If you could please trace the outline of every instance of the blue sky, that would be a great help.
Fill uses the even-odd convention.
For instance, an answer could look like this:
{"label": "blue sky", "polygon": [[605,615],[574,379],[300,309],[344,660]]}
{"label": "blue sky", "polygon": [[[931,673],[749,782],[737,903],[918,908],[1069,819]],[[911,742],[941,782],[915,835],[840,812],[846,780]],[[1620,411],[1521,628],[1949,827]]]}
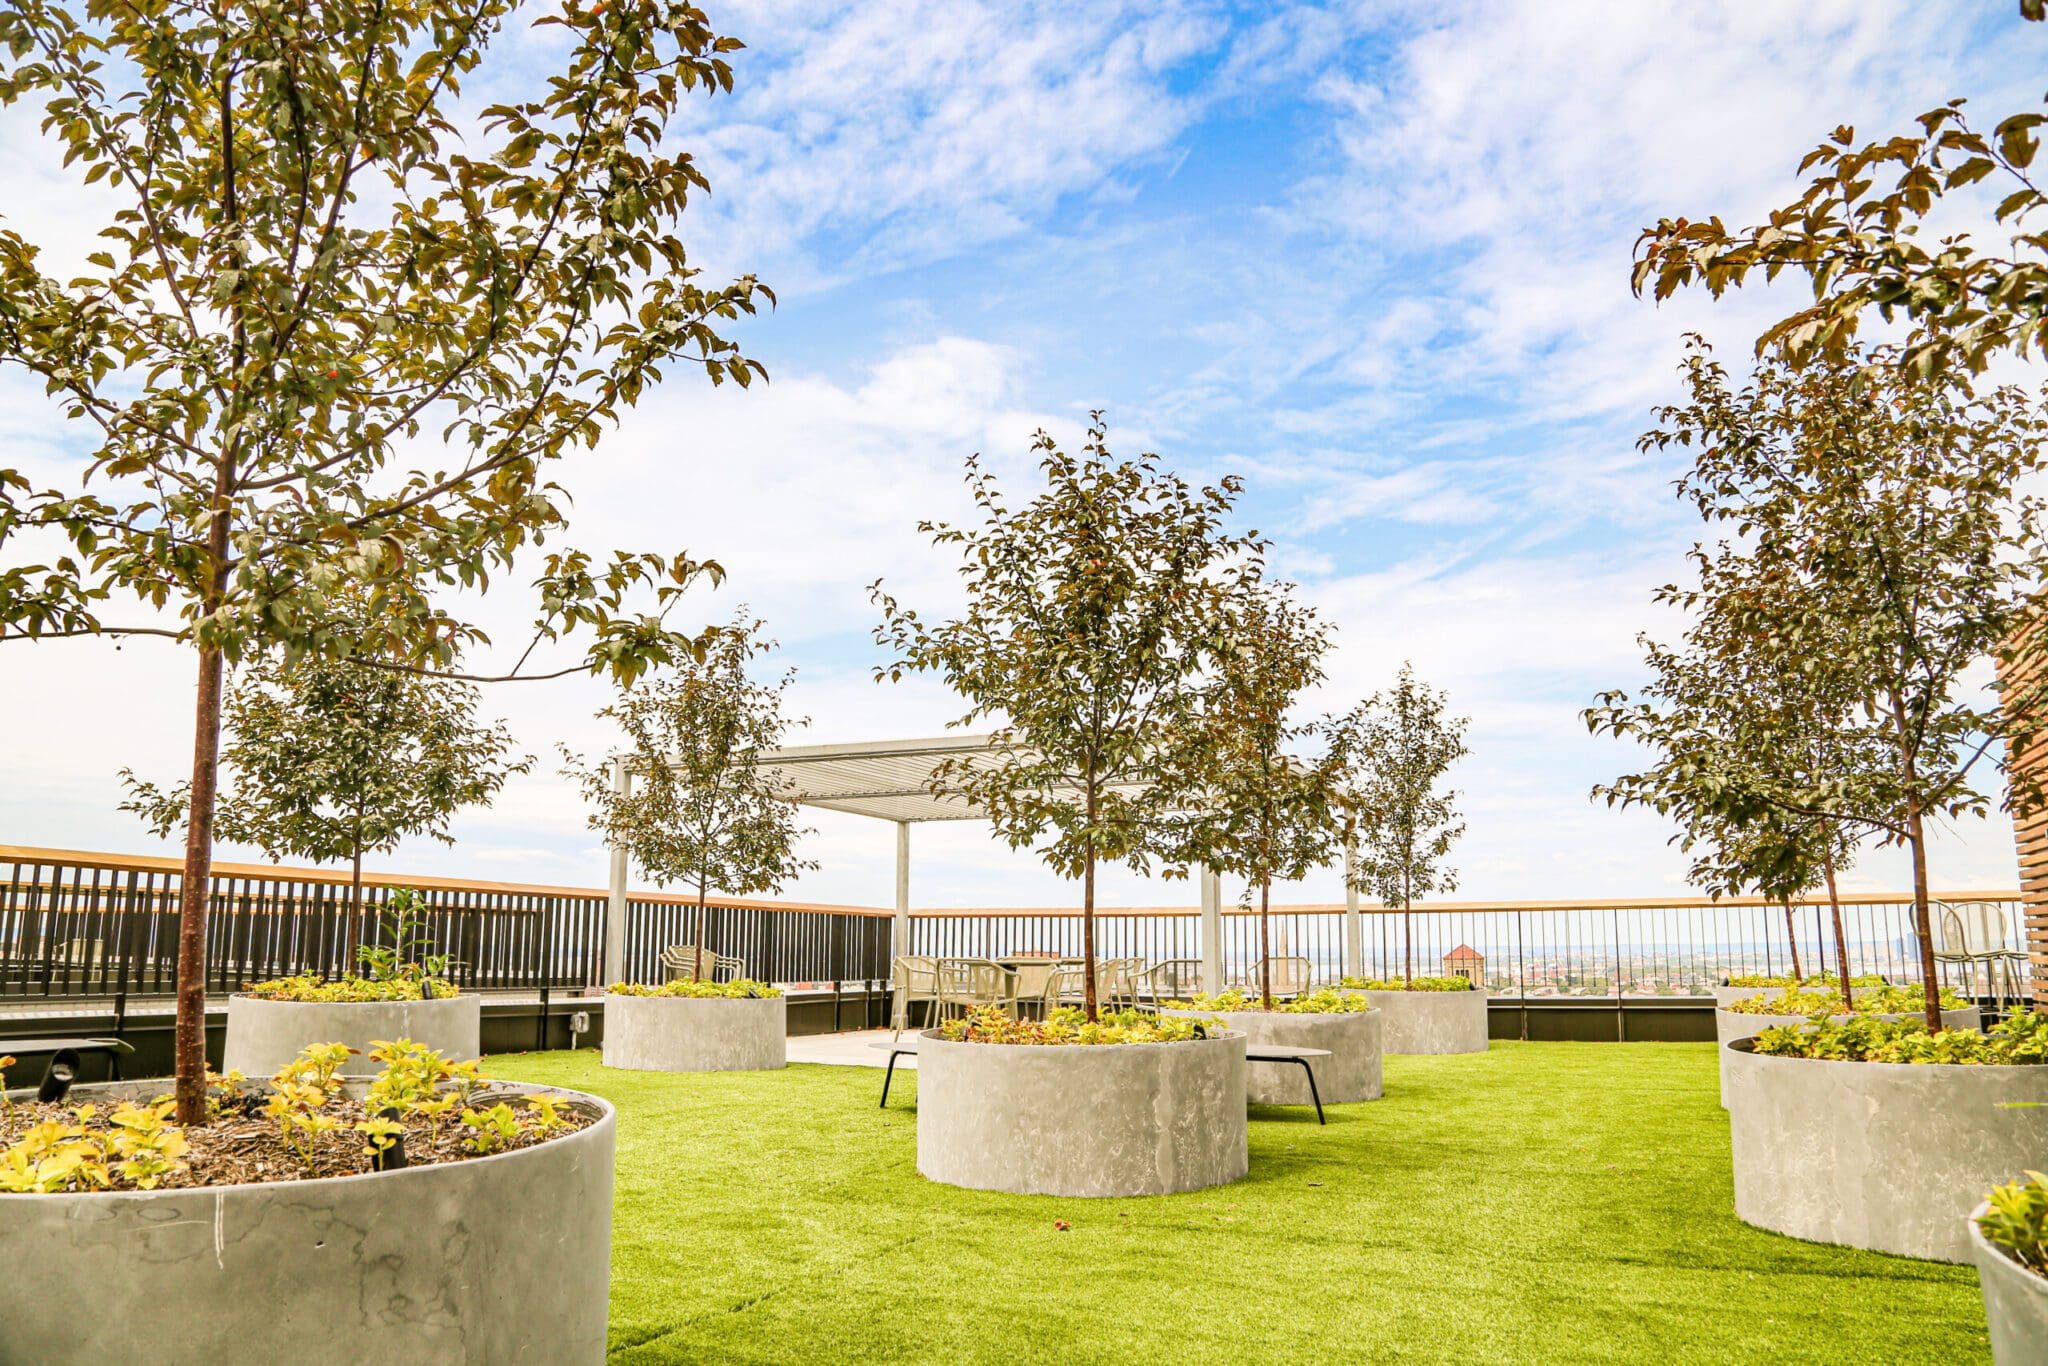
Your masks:
{"label": "blue sky", "polygon": [[[883,576],[909,601],[944,604],[950,568],[914,534],[918,517],[961,514],[960,461],[975,450],[1016,474],[1039,424],[1072,438],[1092,408],[1106,409],[1117,449],[1155,449],[1187,474],[1246,476],[1245,513],[1341,634],[1325,704],[1342,706],[1384,685],[1405,658],[1473,717],[1460,895],[1500,899],[1683,894],[1682,865],[1655,819],[1592,807],[1586,790],[1628,761],[1626,750],[1585,736],[1576,713],[1600,689],[1636,681],[1638,630],[1671,631],[1648,604],[1696,533],[1668,491],[1675,468],[1633,450],[1655,404],[1673,397],[1679,336],[1700,329],[1734,359],[1789,294],[1643,304],[1626,288],[1631,242],[1661,212],[1749,217],[1789,195],[1798,156],[1840,121],[1883,132],[1956,93],[1989,113],[2037,99],[2048,37],[1997,4],[1228,5],[1221,4],[711,3],[713,21],[746,40],[734,94],[695,107],[677,142],[697,152],[714,184],[683,233],[713,276],[750,269],[777,288],[782,305],[744,333],[774,378],[764,391],[715,393],[683,374],[650,398],[570,484],[578,544],[684,548],[722,560],[732,577],[701,609],[720,618],[746,600],[781,637],[815,741],[937,733],[959,707],[926,682],[877,688],[866,583]],[[172,777],[185,750],[186,659],[168,650],[86,644],[11,649],[0,661],[10,711],[94,718],[11,737],[0,839],[73,848],[142,849],[150,841],[114,808],[120,766]],[[600,879],[604,862],[553,762],[555,742],[602,748],[596,683],[502,689],[490,700],[543,762],[490,810],[463,817],[454,849],[426,843],[383,860],[391,868],[579,884]],[[920,904],[1055,904],[1070,893],[1031,862],[965,827],[918,832]],[[17,112],[0,119],[0,203],[17,229],[59,244],[94,213]],[[801,896],[874,903],[889,895],[887,828],[822,817]],[[64,462],[81,449],[27,385],[0,380],[0,462]],[[1934,860],[1938,882],[2004,887],[2014,878],[2003,821],[1953,831]],[[478,98],[519,86],[545,49],[521,38]],[[1184,900],[1184,890],[1119,879],[1110,900]],[[1866,885],[1901,885],[1900,860],[1873,854],[1858,874]],[[1334,899],[1335,877],[1299,895]]]}

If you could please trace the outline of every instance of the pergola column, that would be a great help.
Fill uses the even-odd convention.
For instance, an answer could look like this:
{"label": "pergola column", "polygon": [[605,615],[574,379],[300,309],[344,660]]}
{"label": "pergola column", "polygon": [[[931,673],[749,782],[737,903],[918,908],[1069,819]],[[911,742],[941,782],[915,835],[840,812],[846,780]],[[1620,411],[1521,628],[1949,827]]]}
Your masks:
{"label": "pergola column", "polygon": [[[593,985],[601,986],[626,980],[625,958],[629,856],[626,846],[621,842],[614,841],[611,847],[609,893],[605,926],[604,981]],[[622,799],[630,792],[631,778],[625,757],[615,757],[612,766],[611,785],[615,799]]]}
{"label": "pergola column", "polygon": [[1203,991],[1214,994],[1224,989],[1220,877],[1215,869],[1204,867],[1200,874],[1200,894],[1201,900],[1200,933]]}
{"label": "pergola column", "polygon": [[894,955],[900,957],[911,952],[910,899],[910,822],[896,821],[896,862],[894,931],[893,935]]}
{"label": "pergola column", "polygon": [[1356,885],[1357,871],[1357,848],[1355,839],[1346,839],[1343,850],[1345,898],[1344,976],[1365,978],[1363,921],[1360,906],[1360,893]]}

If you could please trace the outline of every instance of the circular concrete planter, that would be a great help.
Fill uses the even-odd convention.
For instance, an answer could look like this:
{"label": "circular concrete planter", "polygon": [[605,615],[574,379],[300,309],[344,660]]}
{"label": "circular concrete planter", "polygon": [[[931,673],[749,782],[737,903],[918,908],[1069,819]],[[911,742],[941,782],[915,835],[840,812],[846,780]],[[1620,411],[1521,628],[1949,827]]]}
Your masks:
{"label": "circular concrete planter", "polygon": [[[330,1179],[175,1190],[0,1196],[0,1314],[7,1361],[118,1361],[144,1339],[152,1366],[215,1366],[221,1362],[265,1360],[602,1362],[606,1345],[616,1119],[609,1103],[581,1092],[551,1092],[600,1110],[601,1120],[578,1132],[521,1150],[460,1162]],[[75,1088],[79,1100],[148,1099],[166,1086],[156,1081]],[[495,1091],[535,1092],[552,1088],[493,1084]]]}
{"label": "circular concrete planter", "polygon": [[1956,1263],[1972,1259],[1964,1217],[1992,1187],[2040,1160],[2040,1111],[2011,1107],[2012,1102],[2048,1103],[2048,1066],[1982,1066],[1850,1062],[1759,1056],[1746,1039],[1727,1046],[1736,1213],[1747,1223],[1795,1237]]}
{"label": "circular concrete planter", "polygon": [[2040,1366],[2048,1361],[2048,1279],[2026,1268],[1984,1238],[1976,1219],[1988,1210],[1988,1203],[1979,1205],[1969,1216],[1967,1227],[1971,1252],[1977,1267],[1988,1322],[1990,1342],[1995,1366]]}
{"label": "circular concrete planter", "polygon": [[347,1076],[373,1075],[382,1068],[367,1056],[374,1042],[407,1039],[437,1051],[450,1061],[468,1061],[480,1056],[480,997],[472,993],[434,1000],[379,1002],[302,1002],[266,1000],[239,994],[229,997],[223,1068],[256,1080],[269,1078],[311,1044],[341,1042],[359,1051],[341,1070]]}
{"label": "circular concrete planter", "polygon": [[1735,1002],[1763,995],[1782,996],[1787,989],[1783,987],[1734,987],[1723,985],[1718,985],[1712,988],[1716,1009],[1724,1009]]}
{"label": "circular concrete planter", "polygon": [[1488,1049],[1488,996],[1483,991],[1435,991],[1368,990],[1363,992],[1383,1017],[1383,1047],[1385,1054],[1444,1054],[1482,1052]]}
{"label": "circular concrete planter", "polygon": [[699,998],[605,995],[602,1064],[621,1069],[686,1072],[780,1069],[786,1066],[786,998]]}
{"label": "circular concrete planter", "polygon": [[1244,1035],[1234,1032],[1186,1042],[1112,1045],[1012,1045],[951,1042],[931,1030],[919,1035],[917,1166],[931,1180],[972,1189],[1084,1197],[1164,1194],[1226,1184],[1244,1176],[1248,1166]]}
{"label": "circular concrete planter", "polygon": [[[1260,1044],[1328,1050],[1331,1057],[1308,1060],[1323,1104],[1370,1101],[1382,1098],[1382,1011],[1376,1010],[1340,1013],[1303,1013],[1252,1011],[1219,1012],[1168,1010],[1161,1014],[1222,1020],[1229,1028],[1243,1033],[1252,1052]],[[1297,1064],[1251,1064],[1246,1077],[1247,1100],[1255,1104],[1303,1106],[1313,1103],[1308,1082]]]}
{"label": "circular concrete planter", "polygon": [[[1717,1007],[1715,1014],[1722,1108],[1728,1108],[1730,1053],[1725,1046],[1735,1040],[1752,1038],[1767,1028],[1806,1023],[1809,1017],[1797,1015],[1761,1015],[1732,1012]],[[1973,1007],[1942,1011],[1942,1018],[1945,1028],[1976,1029],[1981,1019],[1979,1008]],[[1878,1015],[1873,1018],[1891,1021],[1916,1017],[1919,1012]],[[1847,1014],[1831,1016],[1834,1021],[1854,1018]],[[1780,989],[1746,989],[1752,991]]]}

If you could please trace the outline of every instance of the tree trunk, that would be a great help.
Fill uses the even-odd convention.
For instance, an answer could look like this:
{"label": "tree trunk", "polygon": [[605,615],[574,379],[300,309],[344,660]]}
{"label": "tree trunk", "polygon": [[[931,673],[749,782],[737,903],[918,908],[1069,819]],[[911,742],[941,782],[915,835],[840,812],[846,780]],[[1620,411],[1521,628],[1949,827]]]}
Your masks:
{"label": "tree trunk", "polygon": [[707,879],[699,877],[694,932],[692,938],[695,958],[694,967],[695,979],[701,982],[704,978],[703,967],[705,946],[704,942],[707,917]]}
{"label": "tree trunk", "polygon": [[1264,877],[1261,882],[1260,923],[1261,988],[1264,1008],[1269,1011],[1273,1008],[1271,980],[1271,966],[1269,912],[1270,877]]}
{"label": "tree trunk", "polygon": [[1092,757],[1085,773],[1086,793],[1085,812],[1088,830],[1084,843],[1083,959],[1084,975],[1084,1012],[1086,1019],[1092,1022],[1099,1018],[1095,934],[1095,850],[1094,831],[1098,808],[1098,794],[1095,781],[1095,767]]}
{"label": "tree trunk", "polygon": [[[359,827],[354,837],[352,853],[350,896],[348,915],[349,932],[357,943],[361,942],[362,878],[362,847]],[[344,971],[350,970],[345,964]]]}
{"label": "tree trunk", "polygon": [[176,1117],[182,1125],[199,1125],[206,1119],[205,974],[213,829],[217,790],[223,659],[218,648],[200,648],[195,705],[194,742],[186,848],[182,877],[178,944],[174,1056]]}
{"label": "tree trunk", "polygon": [[1791,958],[1791,970],[1794,990],[1803,984],[1803,973],[1800,960],[1796,934],[1796,924],[1790,898],[1786,897],[1782,902],[1788,933],[1788,942]]}
{"label": "tree trunk", "polygon": [[1920,949],[1920,964],[1925,997],[1924,1012],[1929,1031],[1937,1033],[1942,1029],[1938,972],[1931,926],[1931,909],[1923,815],[1916,795],[1909,790],[1907,797],[1908,836],[1913,865],[1915,928]]}
{"label": "tree trunk", "polygon": [[1412,989],[1413,978],[1412,963],[1412,923],[1410,910],[1412,894],[1408,879],[1404,873],[1403,882],[1403,973],[1404,985]]}
{"label": "tree trunk", "polygon": [[1847,956],[1846,938],[1832,852],[1833,826],[1829,824],[1824,826],[1823,868],[1830,906],[1840,988],[1845,1006],[1853,1007],[1852,973]]}

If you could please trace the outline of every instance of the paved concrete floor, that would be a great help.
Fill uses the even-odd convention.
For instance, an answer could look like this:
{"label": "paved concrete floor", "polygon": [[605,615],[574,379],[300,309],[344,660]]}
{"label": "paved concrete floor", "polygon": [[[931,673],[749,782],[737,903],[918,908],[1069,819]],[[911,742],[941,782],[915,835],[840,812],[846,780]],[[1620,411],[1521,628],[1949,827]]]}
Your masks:
{"label": "paved concrete floor", "polygon": [[[881,1068],[887,1064],[889,1055],[887,1049],[874,1047],[876,1043],[887,1044],[893,1035],[888,1029],[790,1037],[787,1041],[788,1062]],[[915,1056],[906,1056],[898,1060],[898,1069],[915,1068]],[[903,1036],[906,1042],[915,1038],[907,1030]]]}

